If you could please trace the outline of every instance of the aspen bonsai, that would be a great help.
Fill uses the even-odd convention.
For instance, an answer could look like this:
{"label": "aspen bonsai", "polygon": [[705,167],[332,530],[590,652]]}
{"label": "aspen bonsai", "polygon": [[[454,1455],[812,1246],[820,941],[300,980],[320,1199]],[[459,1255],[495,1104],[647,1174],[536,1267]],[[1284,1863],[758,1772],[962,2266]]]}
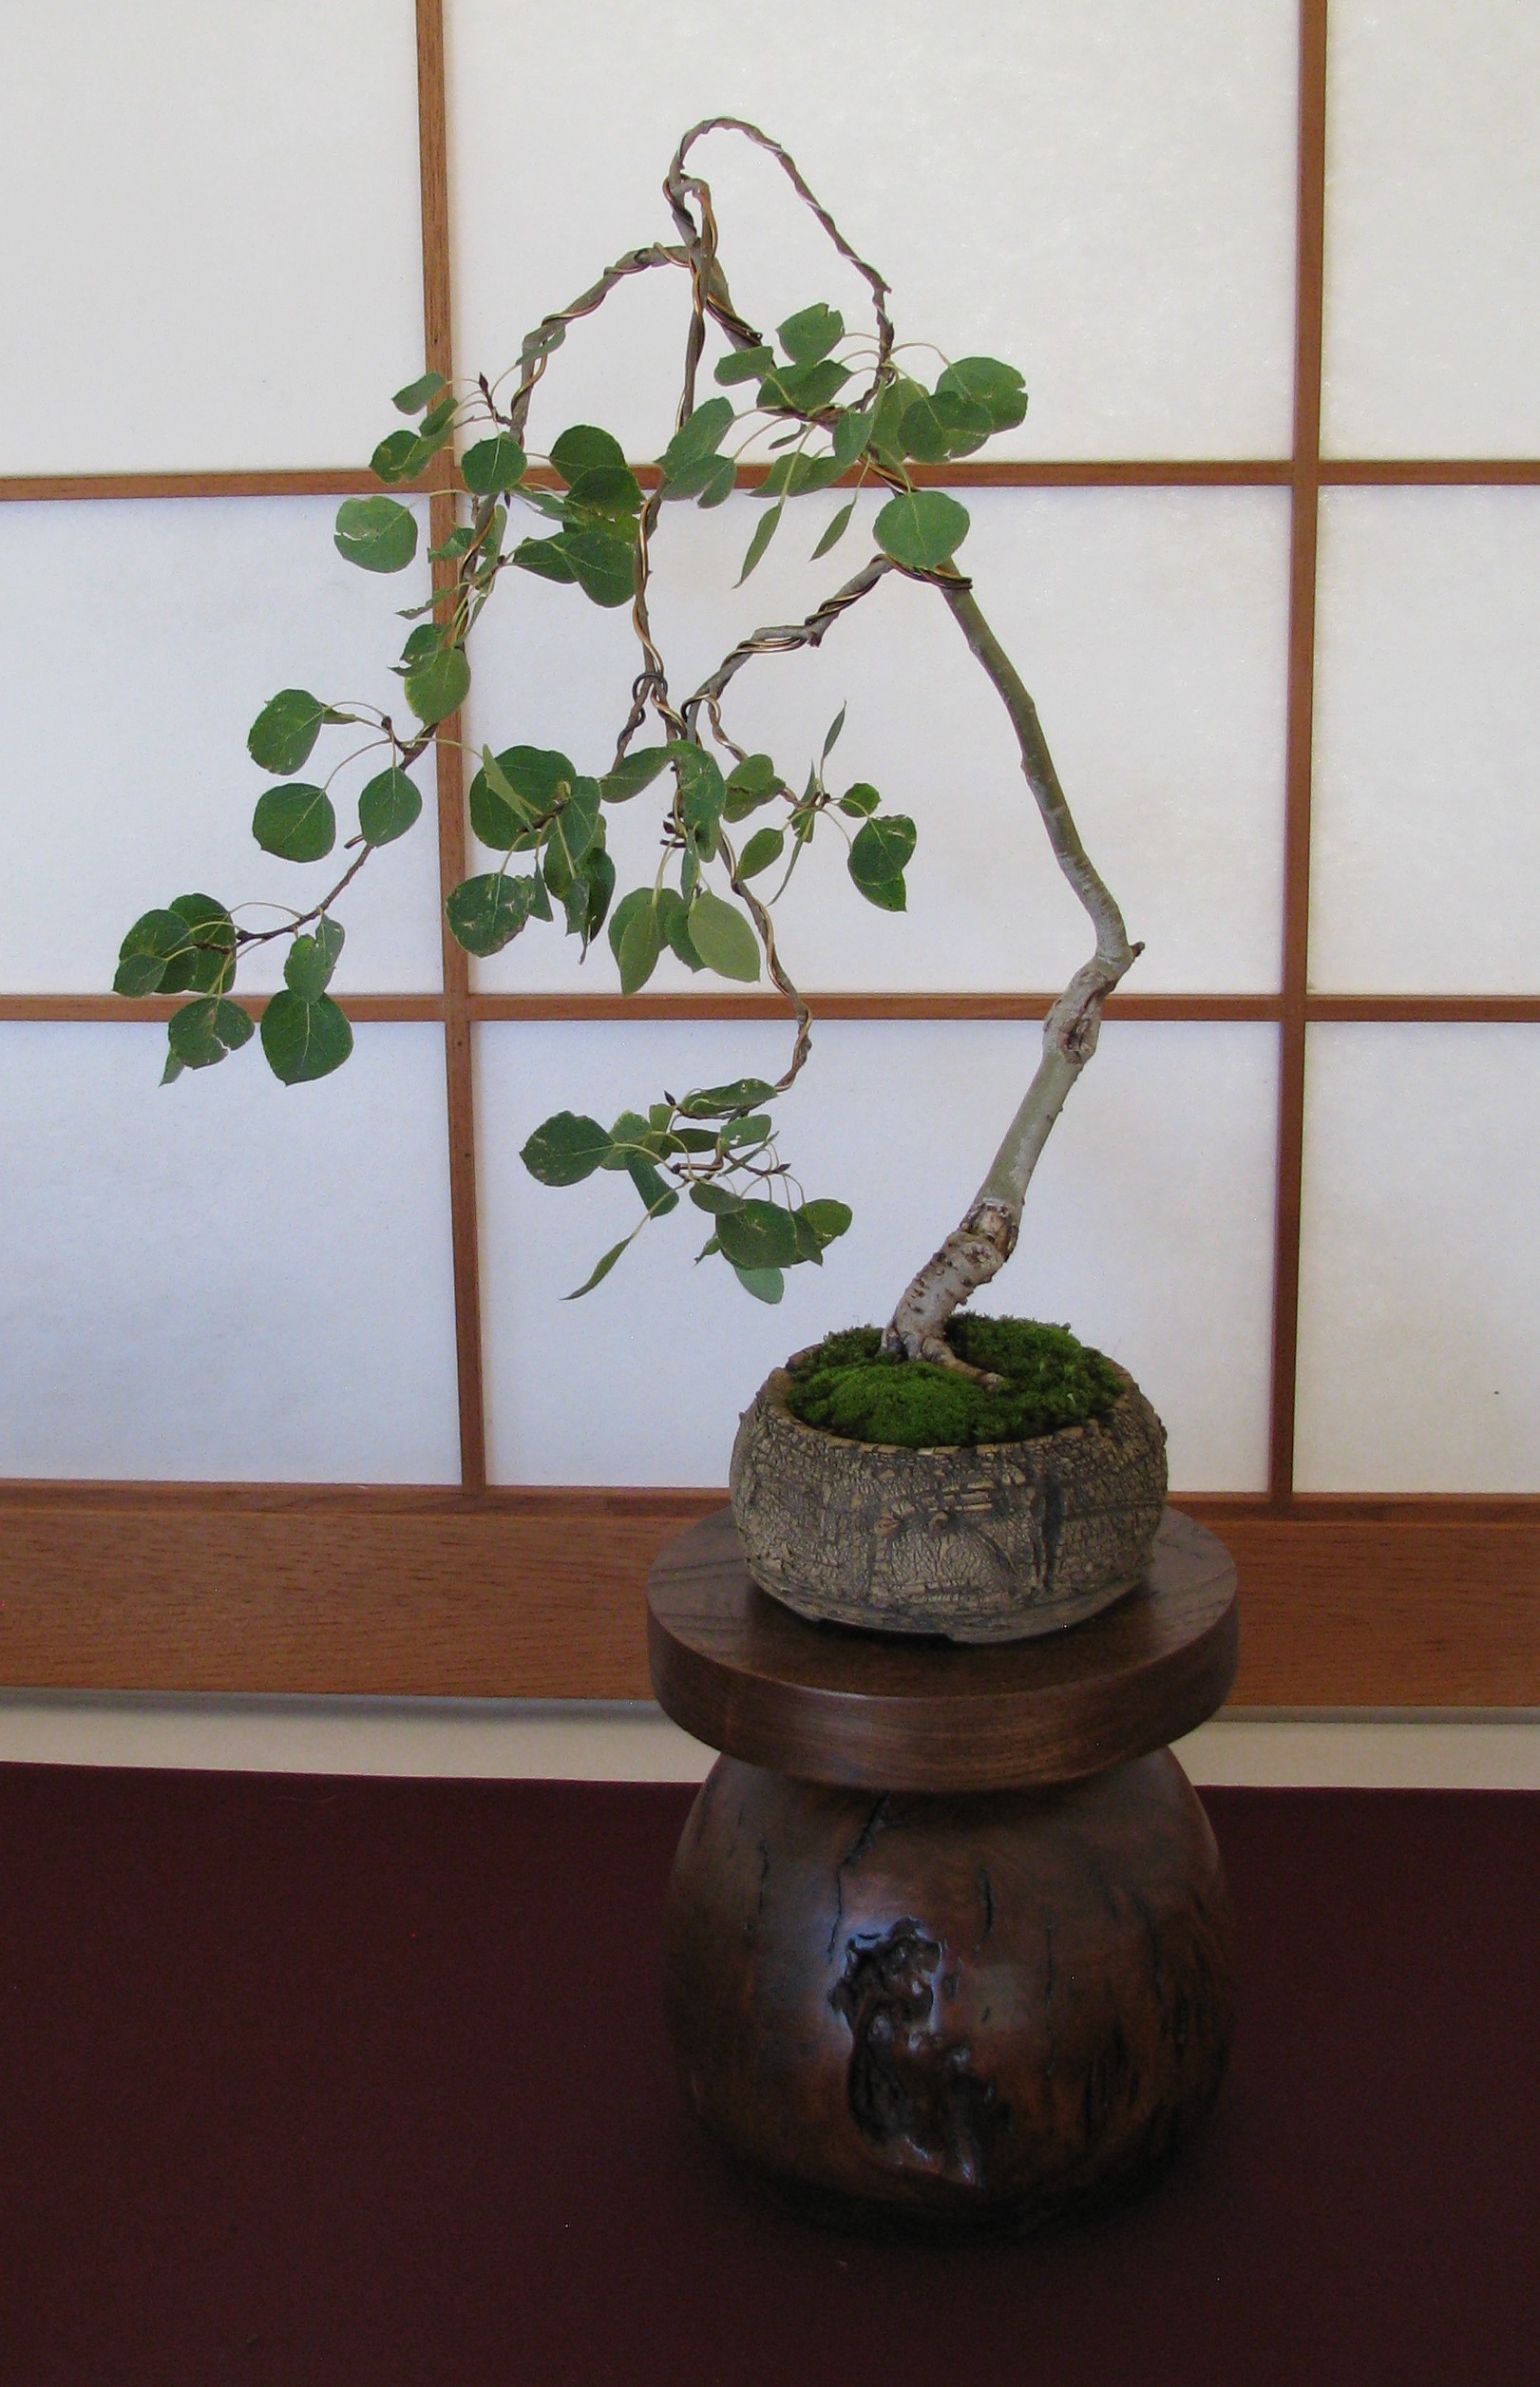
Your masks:
{"label": "aspen bonsai", "polygon": [[[337,780],[360,773],[345,868],[319,898],[266,926],[199,893],[143,915],[124,940],[115,984],[122,994],[186,993],[170,1022],[166,1079],[219,1062],[253,1038],[254,1017],[233,992],[243,953],[285,942],[284,986],[262,1009],[259,1042],[271,1069],[287,1084],[325,1077],[349,1057],[352,1031],[329,988],[344,945],[341,902],[366,865],[414,828],[424,804],[413,772],[458,714],[470,687],[469,633],[509,572],[556,583],[604,608],[629,608],[640,668],[616,713],[613,756],[600,775],[584,775],[562,752],[482,745],[467,792],[471,831],[495,860],[448,894],[447,921],[466,952],[486,957],[558,911],[583,952],[603,936],[627,994],[644,987],[663,952],[737,983],[768,978],[787,1002],[793,1041],[782,1075],[666,1094],[610,1123],[559,1110],[524,1144],[524,1165],[545,1185],[571,1186],[604,1169],[627,1174],[641,1213],[576,1290],[597,1287],[642,1228],[690,1200],[710,1225],[702,1257],[720,1256],[759,1299],[779,1300],[787,1267],[817,1261],[852,1218],[842,1200],[805,1196],[780,1149],[777,1111],[811,1052],[810,1013],[779,950],[773,914],[814,834],[844,834],[854,888],[874,906],[902,912],[916,825],[864,782],[837,788],[830,774],[843,710],[809,768],[739,744],[730,721],[732,685],[749,666],[819,645],[887,577],[945,608],[1010,717],[1025,779],[1057,862],[1091,922],[1094,948],[1048,1013],[1039,1060],[981,1183],[957,1226],[902,1293],[882,1339],[885,1352],[999,1383],[952,1346],[947,1323],[1011,1255],[1037,1155],[1095,1044],[1103,1005],[1139,951],[1083,847],[1030,697],[957,561],[970,519],[955,496],[915,483],[910,468],[970,455],[1026,412],[1021,374],[990,357],[947,361],[931,387],[906,370],[887,310],[888,283],[851,247],[781,146],[753,125],[726,116],[696,124],[681,141],[663,184],[677,237],[631,251],[528,334],[507,372],[450,387],[431,372],[395,396],[404,421],[371,460],[382,485],[412,485],[460,453],[461,518],[430,554],[441,586],[407,615],[398,715],[288,687],[262,708],[247,743],[273,779],[253,816],[257,845],[296,865],[325,861],[338,841]],[[675,689],[653,625],[650,594],[671,505],[720,506],[733,490],[740,462],[769,461],[740,580],[751,575],[791,509],[827,489],[838,497],[811,552],[822,559],[849,536],[863,489],[878,492],[873,552],[803,620],[755,630],[692,691]],[[690,304],[678,403],[648,492],[610,432],[576,423],[536,448],[529,421],[565,336],[627,279],[654,273],[688,277]],[[766,337],[738,309],[725,272],[710,187],[689,162],[703,136],[725,130],[769,152],[870,296],[871,331],[852,334],[836,308],[816,299]],[[408,506],[384,493],[343,504],[334,534],[341,554],[369,572],[395,573],[415,560],[419,526]],[[604,827],[608,809],[649,795],[659,807],[658,862],[651,882],[618,893]],[[347,732],[347,751],[324,779],[301,778],[323,735]],[[727,343],[702,394],[709,326]]]}

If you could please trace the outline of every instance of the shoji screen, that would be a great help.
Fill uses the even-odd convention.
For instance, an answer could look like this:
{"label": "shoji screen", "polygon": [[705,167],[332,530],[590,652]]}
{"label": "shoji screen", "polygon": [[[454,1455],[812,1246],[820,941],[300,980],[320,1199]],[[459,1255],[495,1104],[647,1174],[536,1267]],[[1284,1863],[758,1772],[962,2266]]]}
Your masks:
{"label": "shoji screen", "polygon": [[[634,1003],[548,930],[469,967],[438,925],[467,844],[457,747],[440,749],[439,812],[360,882],[339,986],[359,1047],[340,1079],[285,1093],[254,1053],[160,1092],[158,1006],[105,996],[123,925],[182,882],[282,898],[293,875],[251,847],[244,729],[272,688],[313,674],[368,697],[390,657],[399,587],[344,567],[329,534],[403,383],[422,369],[500,372],[535,319],[670,223],[657,184],[680,131],[710,112],[763,122],[891,282],[900,335],[1017,361],[1033,399],[1021,429],[934,477],[965,490],[975,585],[1033,688],[1089,843],[1147,946],[1049,1151],[998,1305],[1065,1319],[1134,1368],[1169,1423],[1173,1480],[1241,1553],[1253,1629],[1242,1690],[1251,1701],[1504,1701],[1540,1696],[1514,1570],[1535,1567],[1540,1302],[1529,1232],[1537,1175],[1533,748],[1524,640],[1540,573],[1540,414],[1525,270],[1540,223],[1531,145],[1540,41],[1519,2],[1303,0],[959,1],[944,26],[916,0],[557,7],[552,0],[263,0],[235,14],[150,0],[128,19],[69,2],[21,11],[0,154],[26,240],[8,261],[8,318],[24,344],[0,438],[0,611],[16,687],[0,827],[7,1370],[0,1384],[0,1676],[11,1680],[628,1694],[643,1690],[637,1599],[648,1553],[722,1483],[735,1413],[770,1364],[829,1325],[884,1313],[976,1183],[1085,932],[1041,848],[993,700],[929,592],[890,582],[811,655],[759,663],[734,694],[742,735],[793,755],[848,705],[841,759],[920,824],[906,919],[872,911],[814,851],[780,931],[819,1022],[790,1133],[808,1179],[855,1202],[855,1230],[771,1311],[691,1268],[687,1222],[663,1221],[590,1301],[559,1299],[620,1227],[613,1179],[548,1194],[518,1164],[530,1126],[563,1102],[606,1116],[667,1083],[765,1069],[786,1043],[772,1003],[667,966]],[[549,742],[599,765],[635,666],[626,619],[532,581],[503,594],[474,636],[470,740]],[[801,507],[747,587],[731,588],[759,506],[746,487],[714,514],[667,510],[656,608],[680,678],[761,621],[798,619],[840,575],[808,552],[836,497]],[[667,438],[682,294],[650,277],[571,334],[535,405],[532,443],[597,419],[644,465]],[[722,136],[705,149],[736,298],[755,321],[862,296],[768,162]],[[613,823],[621,871],[647,845],[640,804]],[[455,501],[443,472],[420,493],[441,535]]]}

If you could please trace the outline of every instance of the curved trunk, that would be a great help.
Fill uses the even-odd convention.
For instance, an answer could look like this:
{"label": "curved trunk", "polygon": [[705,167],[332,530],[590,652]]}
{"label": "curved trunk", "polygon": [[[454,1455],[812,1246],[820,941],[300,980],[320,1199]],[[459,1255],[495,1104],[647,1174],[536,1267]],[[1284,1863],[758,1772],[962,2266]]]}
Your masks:
{"label": "curved trunk", "polygon": [[1096,1047],[1103,1004],[1143,947],[1129,942],[1120,910],[1085,851],[1047,747],[1034,701],[979,610],[968,583],[939,579],[937,582],[975,656],[1001,697],[1019,743],[1022,770],[1048,832],[1055,858],[1096,932],[1094,954],[1076,973],[1046,1016],[1040,1062],[988,1172],[961,1221],[908,1286],[884,1333],[884,1347],[946,1365],[960,1365],[943,1335],[951,1315],[999,1270],[1017,1244],[1026,1193],[1039,1154],[1070,1091]]}

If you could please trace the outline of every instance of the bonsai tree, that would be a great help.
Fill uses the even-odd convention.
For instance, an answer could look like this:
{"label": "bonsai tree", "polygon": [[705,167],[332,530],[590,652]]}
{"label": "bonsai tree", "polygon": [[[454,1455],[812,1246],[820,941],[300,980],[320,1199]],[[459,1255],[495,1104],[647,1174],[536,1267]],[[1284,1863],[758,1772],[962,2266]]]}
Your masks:
{"label": "bonsai tree", "polygon": [[[376,855],[411,831],[424,806],[413,773],[470,689],[469,634],[504,578],[523,574],[631,616],[640,656],[635,682],[613,702],[614,754],[601,775],[585,775],[560,751],[483,745],[467,790],[471,829],[495,860],[449,893],[449,929],[471,955],[493,955],[532,924],[561,920],[582,950],[604,938],[627,994],[644,987],[663,952],[737,983],[767,977],[786,999],[793,1038],[782,1075],[665,1094],[608,1124],[561,1109],[534,1131],[522,1157],[542,1184],[570,1187],[603,1168],[628,1175],[642,1207],[634,1229],[600,1257],[578,1293],[598,1286],[643,1227],[689,1199],[710,1225],[702,1257],[719,1255],[751,1295],[778,1301],[787,1267],[816,1262],[852,1218],[844,1201],[805,1197],[780,1148],[778,1109],[810,1057],[810,1014],[779,949],[773,915],[814,835],[844,835],[854,889],[872,905],[902,912],[916,825],[863,782],[838,788],[830,773],[843,709],[812,761],[745,750],[730,724],[732,685],[749,666],[819,645],[881,582],[895,576],[947,612],[1010,716],[1025,779],[1059,866],[1090,920],[1094,948],[1048,1013],[1040,1059],[982,1181],[953,1231],[903,1291],[881,1339],[885,1353],[1000,1383],[948,1339],[953,1313],[996,1274],[1016,1246],[1032,1171],[1069,1093],[1095,1048],[1103,1004],[1139,952],[1079,836],[1032,701],[958,563],[970,517],[953,495],[915,485],[909,467],[965,456],[1025,415],[1022,375],[991,357],[946,360],[931,387],[908,368],[887,311],[889,284],[851,248],[786,150],[752,124],[726,116],[696,124],[681,141],[663,184],[677,238],[632,250],[528,334],[505,373],[452,386],[429,372],[395,396],[405,422],[375,449],[371,467],[383,485],[409,485],[459,446],[465,516],[429,554],[445,585],[406,615],[399,714],[286,687],[262,707],[247,743],[274,781],[256,804],[253,833],[265,851],[300,865],[326,859],[338,840],[337,781],[361,772],[346,867],[321,896],[272,926],[246,926],[240,908],[194,893],[142,916],[124,938],[115,985],[122,994],[186,993],[170,1021],[166,1079],[219,1062],[253,1038],[254,1019],[234,993],[242,954],[282,940],[285,985],[264,1008],[259,1042],[271,1069],[289,1085],[328,1075],[349,1057],[352,1032],[329,989],[344,945],[343,900]],[[689,692],[674,685],[652,621],[650,595],[671,506],[723,504],[746,457],[769,461],[740,582],[753,571],[791,508],[839,486],[811,554],[828,556],[849,536],[863,490],[879,493],[872,552],[802,621],[757,629]],[[586,423],[562,427],[541,451],[528,428],[567,333],[633,276],[685,274],[691,297],[678,401],[647,493],[611,433]],[[818,298],[766,335],[738,310],[725,272],[710,187],[689,162],[704,135],[737,133],[772,157],[870,296],[872,328],[853,333],[836,309]],[[383,493],[341,505],[335,544],[363,570],[389,575],[414,561],[418,525],[409,506]],[[608,808],[647,797],[660,806],[659,859],[651,883],[619,891],[604,831]],[[325,735],[347,747],[324,779],[301,777]],[[700,389],[710,325],[726,340],[707,395]],[[586,697],[589,732],[603,699]]]}

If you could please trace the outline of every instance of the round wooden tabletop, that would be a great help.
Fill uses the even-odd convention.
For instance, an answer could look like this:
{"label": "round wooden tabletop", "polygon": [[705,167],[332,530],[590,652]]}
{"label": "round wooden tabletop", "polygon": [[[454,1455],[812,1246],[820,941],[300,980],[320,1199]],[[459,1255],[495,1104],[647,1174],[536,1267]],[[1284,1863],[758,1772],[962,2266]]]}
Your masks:
{"label": "round wooden tabletop", "polygon": [[1046,1785],[1083,1778],[1163,1746],[1212,1714],[1233,1681],[1237,1653],[1236,1567],[1216,1537],[1188,1518],[1167,1510],[1145,1582],[1108,1610],[1058,1633],[982,1649],[808,1622],[763,1593],[751,1577],[727,1509],[675,1537],[655,1563],[648,1585],[650,1667],[656,1692],[666,1712],[694,1738],[753,1765],[812,1781],[889,1790],[960,1792]]}

